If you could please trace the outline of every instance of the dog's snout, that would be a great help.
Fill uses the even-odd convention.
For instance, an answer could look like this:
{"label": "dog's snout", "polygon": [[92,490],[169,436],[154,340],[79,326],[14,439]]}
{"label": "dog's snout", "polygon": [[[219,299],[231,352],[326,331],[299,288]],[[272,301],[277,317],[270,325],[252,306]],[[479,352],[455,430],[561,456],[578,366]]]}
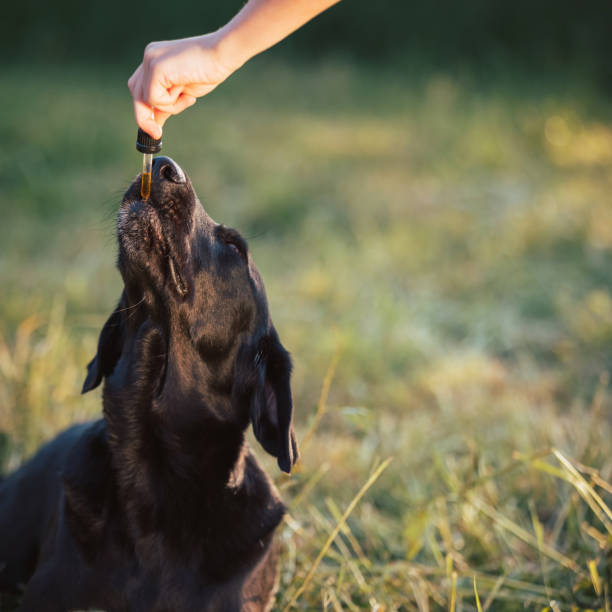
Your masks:
{"label": "dog's snout", "polygon": [[165,156],[158,156],[153,161],[153,173],[155,178],[159,181],[164,181],[179,184],[183,184],[187,181],[184,173],[180,166],[170,158]]}

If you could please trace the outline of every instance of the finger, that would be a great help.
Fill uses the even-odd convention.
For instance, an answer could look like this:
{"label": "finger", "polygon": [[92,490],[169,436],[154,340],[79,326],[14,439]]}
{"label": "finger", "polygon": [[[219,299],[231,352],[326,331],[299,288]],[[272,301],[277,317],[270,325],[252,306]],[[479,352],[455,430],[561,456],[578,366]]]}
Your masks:
{"label": "finger", "polygon": [[184,88],[184,85],[180,84],[182,85],[174,85],[168,88],[167,92],[171,99],[173,99],[175,103],[183,92]]}
{"label": "finger", "polygon": [[139,100],[134,100],[134,112],[137,125],[155,139],[161,138],[162,134],[161,126],[155,121],[155,115],[152,108]]}
{"label": "finger", "polygon": [[183,93],[192,96],[196,98],[204,96],[217,87],[217,84],[201,84],[193,83],[186,85],[183,89]]}
{"label": "finger", "polygon": [[166,112],[160,111],[158,109],[154,109],[154,118],[156,123],[162,128],[166,121],[171,115],[171,114]]}
{"label": "finger", "polygon": [[191,106],[196,103],[196,98],[188,95],[182,94],[177,101],[178,102],[174,105],[173,114],[178,114]]}
{"label": "finger", "polygon": [[160,108],[164,106],[170,106],[176,103],[183,89],[182,85],[170,86],[160,75],[159,71],[154,69],[148,80],[144,79],[142,91],[143,93],[143,101],[153,107]]}
{"label": "finger", "polygon": [[157,122],[155,119],[154,109],[142,101],[141,97],[142,85],[142,80],[140,79],[134,84],[134,110],[136,121],[140,128],[147,132],[153,137],[157,139],[161,138],[162,132],[161,128],[162,123]]}
{"label": "finger", "polygon": [[195,103],[196,98],[192,96],[182,95],[175,104],[161,107],[163,108],[156,108],[155,111],[160,111],[169,115],[176,115],[180,113]]}
{"label": "finger", "polygon": [[141,63],[128,80],[127,84],[133,96],[135,90],[138,86],[140,81],[142,78],[142,72],[143,68]]}
{"label": "finger", "polygon": [[[189,98],[195,99],[203,96],[215,89],[216,85],[201,85],[195,86],[189,85],[184,87],[183,93],[181,96],[185,95]],[[176,114],[176,105],[178,104],[178,100],[171,104],[154,104],[155,108],[172,114]],[[187,107],[181,106],[182,111]],[[189,106],[193,104],[193,101]]]}

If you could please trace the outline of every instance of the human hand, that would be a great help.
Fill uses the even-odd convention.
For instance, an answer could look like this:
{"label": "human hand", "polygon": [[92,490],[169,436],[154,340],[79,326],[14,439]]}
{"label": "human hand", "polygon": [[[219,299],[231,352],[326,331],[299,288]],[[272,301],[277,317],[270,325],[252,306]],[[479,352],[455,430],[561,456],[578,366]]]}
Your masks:
{"label": "human hand", "polygon": [[147,45],[142,62],[127,82],[133,98],[136,122],[139,127],[157,139],[162,137],[162,127],[169,116],[178,114],[195,103],[196,98],[206,95],[227,78],[238,66],[228,65],[222,61],[219,49],[220,36],[217,32],[195,37],[170,41],[154,42]]}
{"label": "human hand", "polygon": [[249,0],[235,17],[217,32],[200,36],[170,41],[149,43],[145,50],[143,61],[127,82],[133,97],[136,121],[139,127],[156,139],[161,137],[163,125],[170,115],[179,113],[195,103],[196,98],[206,95],[253,56],[275,44],[338,0]]}

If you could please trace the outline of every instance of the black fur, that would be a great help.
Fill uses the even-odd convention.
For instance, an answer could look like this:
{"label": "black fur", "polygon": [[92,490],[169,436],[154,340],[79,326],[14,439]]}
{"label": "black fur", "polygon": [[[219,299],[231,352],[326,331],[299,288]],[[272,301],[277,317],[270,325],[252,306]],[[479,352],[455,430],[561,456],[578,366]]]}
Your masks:
{"label": "black fur", "polygon": [[277,554],[272,535],[286,511],[276,492],[245,443],[244,432],[250,422],[263,448],[277,458],[279,467],[288,473],[299,455],[292,425],[291,362],[270,320],[263,283],[241,236],[234,230],[215,224],[202,208],[185,174],[172,160],[160,156],[154,160],[154,181],[150,200],[143,203],[138,194],[138,179],[125,194],[118,217],[119,267],[125,286],[118,304],[101,331],[97,354],[89,365],[83,393],[103,382],[103,418],[93,423],[73,426],[42,448],[30,461],[0,483],[0,591],[15,591],[25,584],[22,611],[61,611],[80,609],[144,612],[267,610],[275,589]]}

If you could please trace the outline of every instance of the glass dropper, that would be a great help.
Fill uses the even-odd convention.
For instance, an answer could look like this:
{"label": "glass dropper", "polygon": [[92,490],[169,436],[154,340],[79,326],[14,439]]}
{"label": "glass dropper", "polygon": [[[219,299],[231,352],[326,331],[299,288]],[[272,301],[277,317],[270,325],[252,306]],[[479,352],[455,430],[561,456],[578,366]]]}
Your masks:
{"label": "glass dropper", "polygon": [[141,179],[141,196],[144,201],[149,198],[151,190],[151,179],[153,154],[160,152],[162,147],[162,139],[153,139],[150,135],[139,128],[138,131],[136,147],[139,152],[143,153],[143,161]]}

